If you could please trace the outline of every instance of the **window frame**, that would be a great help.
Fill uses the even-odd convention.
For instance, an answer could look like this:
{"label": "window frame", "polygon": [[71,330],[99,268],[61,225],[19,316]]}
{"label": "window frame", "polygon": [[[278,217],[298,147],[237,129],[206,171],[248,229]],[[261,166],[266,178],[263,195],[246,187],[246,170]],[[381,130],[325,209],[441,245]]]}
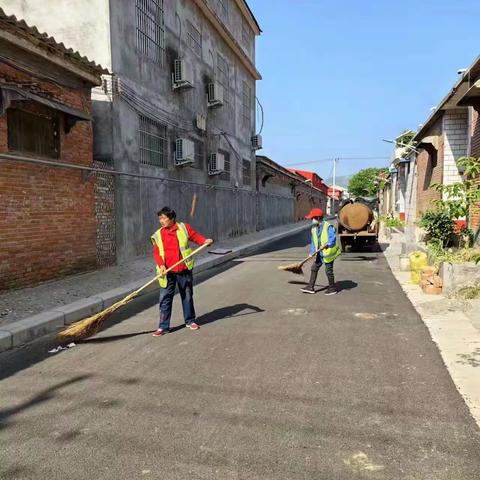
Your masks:
{"label": "window frame", "polygon": [[246,127],[250,129],[252,120],[251,118],[252,100],[252,89],[250,85],[243,79],[242,86],[242,126]]}
{"label": "window frame", "polygon": [[[187,33],[188,45],[196,55],[200,58],[202,58],[203,49],[202,42],[202,31],[197,28],[190,20],[187,20]],[[194,39],[194,34],[198,34],[198,39]]]}
{"label": "window frame", "polygon": [[220,175],[220,179],[226,181],[230,181],[231,179],[231,156],[229,151],[221,149],[220,150],[219,148],[218,153],[223,155],[224,157],[224,170]]}
{"label": "window frame", "polygon": [[[166,125],[145,115],[140,114],[138,115],[139,121],[139,139],[138,143],[139,159],[139,163],[142,165],[147,165],[164,169],[169,169],[168,152],[168,130]],[[146,148],[152,146],[152,138],[153,142],[160,141],[161,150],[157,150],[150,148]],[[145,127],[146,125],[164,131],[157,134],[147,130]],[[159,156],[159,161],[155,162],[152,158],[152,153]],[[164,132],[164,136],[160,135]]]}
{"label": "window frame", "polygon": [[[251,186],[252,180],[252,161],[249,159],[243,158],[242,161],[242,184],[245,186]],[[247,183],[246,181],[246,177],[245,172],[249,172],[247,176],[249,181]],[[248,162],[248,168],[245,167]]]}
{"label": "window frame", "polygon": [[[47,113],[33,112],[23,108],[13,107],[7,109],[7,147],[9,152],[13,152],[56,159],[60,158],[61,152],[60,123],[60,116],[58,112],[52,110]],[[40,130],[45,128],[47,121],[51,130],[52,142],[48,150],[42,149],[29,149],[25,148],[26,140],[26,134],[32,132],[32,125],[24,125],[28,121],[33,122],[38,121],[37,129]],[[36,132],[42,140],[45,138],[45,131]],[[35,141],[35,137],[33,135],[30,139],[36,148],[39,142]],[[23,120],[24,124],[22,128],[26,129],[22,131],[18,129]],[[15,145],[13,145],[14,141],[18,141],[21,132],[21,140]]]}
{"label": "window frame", "polygon": [[250,55],[251,52],[251,39],[252,31],[250,26],[246,20],[242,17],[241,36],[243,45],[244,45]]}
{"label": "window frame", "polygon": [[[136,49],[143,57],[148,59],[163,66],[165,62],[165,30],[164,7],[164,0],[135,0],[136,36]],[[155,12],[148,11],[152,6],[155,10]]]}
{"label": "window frame", "polygon": [[229,18],[229,0],[218,0],[218,1],[220,8],[220,15],[224,20],[228,22]]}
{"label": "window frame", "polygon": [[[216,78],[216,81],[222,86],[223,90],[223,102],[225,107],[231,106],[230,93],[230,66],[228,62],[221,54],[217,52]],[[224,67],[224,69],[221,68]]]}
{"label": "window frame", "polygon": [[202,170],[204,170],[205,163],[206,157],[206,152],[205,143],[203,140],[193,139],[194,138],[190,139],[194,142],[194,163],[193,167]]}

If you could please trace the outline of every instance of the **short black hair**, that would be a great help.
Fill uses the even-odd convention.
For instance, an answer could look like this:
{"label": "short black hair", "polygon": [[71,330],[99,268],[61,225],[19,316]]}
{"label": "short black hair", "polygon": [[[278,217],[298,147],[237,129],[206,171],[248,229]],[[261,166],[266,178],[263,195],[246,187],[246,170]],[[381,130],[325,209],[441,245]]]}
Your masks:
{"label": "short black hair", "polygon": [[158,217],[159,216],[164,215],[170,219],[171,220],[175,220],[176,218],[176,213],[174,210],[167,206],[164,206],[162,209],[157,212]]}

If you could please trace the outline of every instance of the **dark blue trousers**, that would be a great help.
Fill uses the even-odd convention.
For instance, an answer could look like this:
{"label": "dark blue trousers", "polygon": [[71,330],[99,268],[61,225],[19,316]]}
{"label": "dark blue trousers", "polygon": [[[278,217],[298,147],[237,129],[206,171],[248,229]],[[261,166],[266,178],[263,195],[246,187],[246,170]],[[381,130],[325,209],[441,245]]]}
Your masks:
{"label": "dark blue trousers", "polygon": [[167,284],[166,288],[161,288],[159,302],[160,315],[159,328],[163,330],[169,330],[173,301],[176,286],[177,284],[181,298],[185,323],[187,325],[195,321],[196,317],[193,300],[193,276],[191,270],[186,270],[178,273],[167,273]]}

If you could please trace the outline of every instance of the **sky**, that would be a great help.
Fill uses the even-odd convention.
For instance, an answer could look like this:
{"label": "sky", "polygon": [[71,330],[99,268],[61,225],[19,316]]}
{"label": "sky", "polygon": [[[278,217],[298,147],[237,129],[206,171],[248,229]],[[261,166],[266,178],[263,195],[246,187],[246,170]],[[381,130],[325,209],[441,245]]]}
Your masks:
{"label": "sky", "polygon": [[[479,21],[480,17],[480,1],[476,0],[353,0],[335,1],[313,0],[247,0],[263,31],[256,44],[256,62],[263,79],[257,83],[257,96],[264,109],[263,148],[259,153],[267,156],[281,165],[314,171],[324,178],[331,176],[333,161],[320,161],[338,156],[337,175],[349,175],[363,168],[387,166],[393,147],[380,139],[393,139],[406,129],[416,130],[431,113],[431,108],[439,103],[458,79],[457,70],[470,66],[480,53]],[[381,157],[376,159],[361,159],[357,157]],[[261,124],[257,118],[257,133]],[[341,160],[343,156],[357,158]]]}

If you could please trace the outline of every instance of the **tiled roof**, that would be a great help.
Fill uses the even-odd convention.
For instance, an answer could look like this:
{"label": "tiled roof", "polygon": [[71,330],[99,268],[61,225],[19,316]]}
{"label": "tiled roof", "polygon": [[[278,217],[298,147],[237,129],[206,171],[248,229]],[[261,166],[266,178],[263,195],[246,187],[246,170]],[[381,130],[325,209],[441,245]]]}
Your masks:
{"label": "tiled roof", "polygon": [[89,72],[99,75],[103,73],[109,73],[107,70],[71,48],[67,48],[62,42],[57,42],[54,37],[49,36],[47,33],[41,32],[34,26],[30,26],[22,19],[18,19],[13,15],[7,15],[0,7],[0,29],[11,33],[18,36],[21,36],[33,44],[63,58],[67,59],[77,66]]}

